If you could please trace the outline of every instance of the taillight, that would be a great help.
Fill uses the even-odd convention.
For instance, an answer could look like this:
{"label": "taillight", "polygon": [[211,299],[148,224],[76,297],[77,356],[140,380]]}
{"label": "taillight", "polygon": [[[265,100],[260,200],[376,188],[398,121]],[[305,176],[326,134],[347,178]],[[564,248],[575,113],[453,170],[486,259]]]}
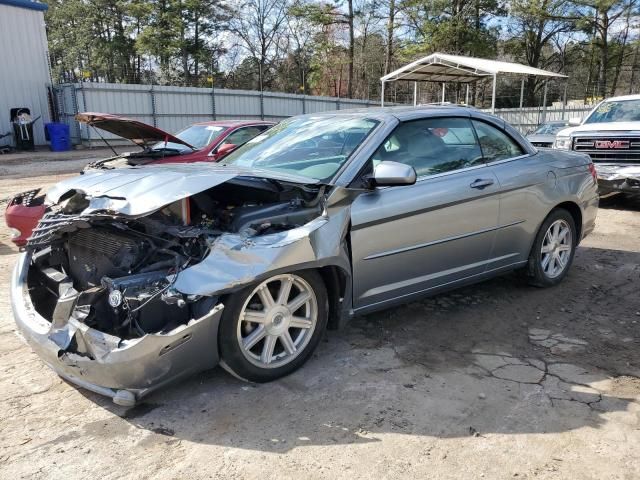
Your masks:
{"label": "taillight", "polygon": [[597,172],[594,163],[590,163],[589,166],[589,170],[595,182],[597,183]]}

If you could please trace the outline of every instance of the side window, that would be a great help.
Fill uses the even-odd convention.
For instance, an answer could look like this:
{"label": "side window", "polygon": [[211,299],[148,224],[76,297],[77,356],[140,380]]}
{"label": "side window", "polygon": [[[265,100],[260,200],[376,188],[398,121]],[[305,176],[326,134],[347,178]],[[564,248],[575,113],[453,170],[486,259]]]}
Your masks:
{"label": "side window", "polygon": [[524,154],[522,147],[507,135],[498,129],[484,122],[473,120],[473,124],[475,128],[485,161],[490,162],[507,159],[519,156]]}
{"label": "side window", "polygon": [[259,126],[251,126],[249,127],[243,127],[238,129],[234,132],[229,135],[220,145],[231,144],[238,146],[242,145],[256,136],[261,133],[264,129]]}
{"label": "side window", "polygon": [[410,165],[415,169],[418,176],[430,175],[464,168],[484,162],[472,125],[468,118],[432,118],[401,123],[384,142],[372,157],[372,164],[370,168],[374,168],[380,161],[393,161]]}

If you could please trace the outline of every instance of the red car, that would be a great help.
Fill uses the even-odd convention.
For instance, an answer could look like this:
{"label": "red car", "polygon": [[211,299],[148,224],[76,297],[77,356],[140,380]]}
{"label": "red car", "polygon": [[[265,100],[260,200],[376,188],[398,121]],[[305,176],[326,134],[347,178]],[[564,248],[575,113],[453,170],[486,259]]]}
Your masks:
{"label": "red car", "polygon": [[[131,141],[142,148],[141,152],[124,153],[88,164],[85,169],[105,169],[163,163],[217,162],[239,146],[273,126],[274,122],[258,121],[222,121],[200,122],[187,127],[174,135],[138,121],[114,115],[101,113],[79,113],[75,119],[91,128],[100,129]],[[9,202],[5,214],[6,225],[13,231],[12,241],[19,246],[23,246],[46,209],[44,202],[44,195],[38,195],[40,188],[14,195]]]}

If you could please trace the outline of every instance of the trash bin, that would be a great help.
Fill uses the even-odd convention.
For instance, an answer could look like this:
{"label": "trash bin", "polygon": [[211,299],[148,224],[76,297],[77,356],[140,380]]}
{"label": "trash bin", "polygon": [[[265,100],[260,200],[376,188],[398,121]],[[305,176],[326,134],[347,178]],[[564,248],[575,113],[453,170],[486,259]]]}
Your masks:
{"label": "trash bin", "polygon": [[45,123],[45,129],[50,141],[50,147],[52,151],[66,151],[71,150],[70,128],[67,124],[51,122],[53,123]]}
{"label": "trash bin", "polygon": [[30,110],[24,107],[10,109],[10,120],[12,124],[15,142],[17,150],[34,150],[33,127],[33,123],[41,117],[38,117],[34,120],[31,119]]}

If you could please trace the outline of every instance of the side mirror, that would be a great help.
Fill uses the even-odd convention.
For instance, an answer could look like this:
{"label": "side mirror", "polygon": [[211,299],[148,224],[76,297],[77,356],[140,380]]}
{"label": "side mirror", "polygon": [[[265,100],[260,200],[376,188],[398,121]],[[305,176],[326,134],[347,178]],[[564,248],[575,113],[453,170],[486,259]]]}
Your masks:
{"label": "side mirror", "polygon": [[215,153],[217,157],[221,157],[229,153],[237,147],[237,145],[227,143],[222,145],[217,148]]}
{"label": "side mirror", "polygon": [[582,122],[582,119],[577,117],[573,117],[575,118],[570,118],[568,124],[569,122],[569,126],[580,126]]}
{"label": "side mirror", "polygon": [[411,185],[415,184],[417,177],[415,169],[411,166],[393,161],[381,161],[375,168],[372,180],[373,186],[388,186]]}

